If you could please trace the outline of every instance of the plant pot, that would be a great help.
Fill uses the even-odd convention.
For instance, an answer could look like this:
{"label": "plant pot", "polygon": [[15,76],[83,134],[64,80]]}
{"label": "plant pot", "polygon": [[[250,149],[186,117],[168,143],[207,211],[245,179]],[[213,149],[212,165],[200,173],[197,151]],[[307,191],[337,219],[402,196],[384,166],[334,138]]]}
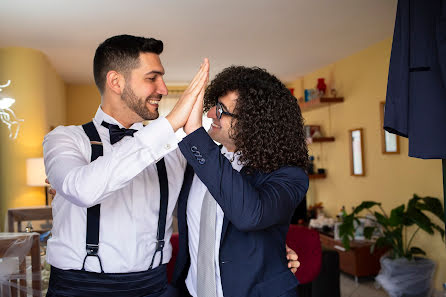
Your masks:
{"label": "plant pot", "polygon": [[431,296],[433,275],[435,268],[435,264],[432,260],[425,258],[415,257],[412,261],[405,258],[390,259],[389,257],[384,256],[380,259],[381,269],[376,278],[377,283],[383,287],[390,297],[426,297]]}

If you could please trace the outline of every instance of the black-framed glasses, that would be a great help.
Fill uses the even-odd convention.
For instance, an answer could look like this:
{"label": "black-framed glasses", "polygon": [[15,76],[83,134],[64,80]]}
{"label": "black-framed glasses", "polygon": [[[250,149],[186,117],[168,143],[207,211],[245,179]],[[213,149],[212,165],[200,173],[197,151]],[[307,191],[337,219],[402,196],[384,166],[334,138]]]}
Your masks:
{"label": "black-framed glasses", "polygon": [[226,115],[236,118],[236,115],[226,111],[223,109],[223,105],[219,102],[217,100],[216,107],[216,118],[220,120],[223,114]]}

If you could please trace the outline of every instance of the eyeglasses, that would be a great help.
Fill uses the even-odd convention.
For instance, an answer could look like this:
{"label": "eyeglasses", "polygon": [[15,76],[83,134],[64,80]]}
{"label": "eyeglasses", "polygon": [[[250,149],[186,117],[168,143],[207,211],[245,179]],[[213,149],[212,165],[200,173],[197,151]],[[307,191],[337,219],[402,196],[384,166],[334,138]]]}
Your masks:
{"label": "eyeglasses", "polygon": [[216,118],[220,120],[223,114],[236,118],[236,115],[226,111],[224,111],[223,106],[220,102],[217,101],[216,106]]}

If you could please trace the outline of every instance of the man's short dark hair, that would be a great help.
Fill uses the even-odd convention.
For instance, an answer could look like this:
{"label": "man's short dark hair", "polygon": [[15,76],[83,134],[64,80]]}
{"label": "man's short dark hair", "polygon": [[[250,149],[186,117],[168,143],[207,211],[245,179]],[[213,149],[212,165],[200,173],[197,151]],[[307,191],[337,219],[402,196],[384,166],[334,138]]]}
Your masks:
{"label": "man's short dark hair", "polygon": [[112,70],[122,73],[126,75],[133,69],[137,68],[139,65],[139,57],[140,53],[154,53],[158,55],[162,53],[163,49],[163,42],[153,38],[147,38],[128,35],[120,35],[109,38],[99,45],[95,52],[93,69],[95,82],[101,94],[104,92],[107,73]]}

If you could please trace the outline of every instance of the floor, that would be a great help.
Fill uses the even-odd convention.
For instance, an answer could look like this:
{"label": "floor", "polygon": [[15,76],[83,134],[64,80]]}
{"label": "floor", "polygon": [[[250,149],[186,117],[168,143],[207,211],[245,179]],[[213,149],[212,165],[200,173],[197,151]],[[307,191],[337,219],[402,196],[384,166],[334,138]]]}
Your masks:
{"label": "floor", "polygon": [[[340,280],[341,297],[390,297],[382,288],[375,287],[375,282],[373,277],[369,278],[360,278],[357,284],[353,277],[343,273],[341,273]],[[437,291],[432,294],[432,297],[442,297],[446,295],[442,295],[442,293]]]}
{"label": "floor", "polygon": [[354,279],[354,278],[346,274],[342,273],[341,272],[340,281],[341,297],[387,297],[389,296],[383,289],[375,287],[375,282],[373,278],[360,278],[357,284]]}

